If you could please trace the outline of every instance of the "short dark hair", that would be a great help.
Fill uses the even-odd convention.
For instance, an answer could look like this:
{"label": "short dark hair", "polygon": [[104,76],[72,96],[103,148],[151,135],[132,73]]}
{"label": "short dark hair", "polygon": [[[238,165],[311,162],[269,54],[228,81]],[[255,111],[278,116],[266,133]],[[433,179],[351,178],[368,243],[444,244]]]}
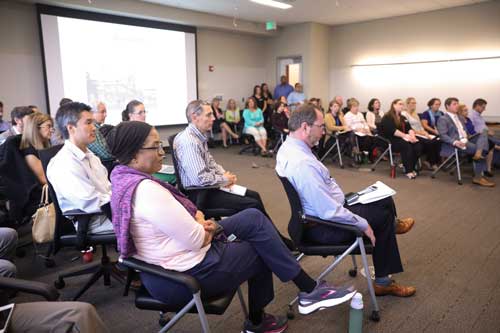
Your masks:
{"label": "short dark hair", "polygon": [[0,101],[0,107],[3,107],[4,106],[2,101]]}
{"label": "short dark hair", "polygon": [[481,106],[481,107],[486,105],[487,103],[487,101],[486,100],[482,98],[480,98],[476,99],[473,103],[473,108],[474,110],[477,106]]}
{"label": "short dark hair", "polygon": [[368,106],[369,107],[367,107],[369,111],[373,112],[374,110],[374,103],[379,100],[377,98],[373,98],[369,101]]}
{"label": "short dark hair", "polygon": [[316,110],[320,111],[318,107],[312,104],[304,104],[297,109],[291,114],[288,122],[288,126],[290,131],[294,131],[298,130],[303,122],[306,122],[311,127],[317,118]]}
{"label": "short dark hair", "polygon": [[459,102],[458,98],[454,97],[448,97],[445,101],[445,107],[448,108],[451,104],[454,101],[458,103]]}
{"label": "short dark hair", "polygon": [[61,99],[59,103],[59,106],[61,106],[68,103],[73,102],[73,100],[64,97],[64,98]]}
{"label": "short dark hair", "polygon": [[61,105],[57,111],[56,116],[56,122],[58,129],[62,135],[64,139],[69,139],[69,133],[67,129],[67,125],[74,125],[75,127],[81,116],[81,113],[86,111],[91,112],[91,107],[86,104],[78,102],[68,102],[68,103]]}
{"label": "short dark hair", "polygon": [[31,114],[35,112],[30,108],[26,106],[15,106],[11,112],[11,121],[13,126],[17,125],[16,124],[15,119],[21,119],[26,116]]}
{"label": "short dark hair", "polygon": [[428,101],[427,105],[430,109],[431,108],[433,104],[437,101],[441,101],[440,100],[439,98],[432,98]]}

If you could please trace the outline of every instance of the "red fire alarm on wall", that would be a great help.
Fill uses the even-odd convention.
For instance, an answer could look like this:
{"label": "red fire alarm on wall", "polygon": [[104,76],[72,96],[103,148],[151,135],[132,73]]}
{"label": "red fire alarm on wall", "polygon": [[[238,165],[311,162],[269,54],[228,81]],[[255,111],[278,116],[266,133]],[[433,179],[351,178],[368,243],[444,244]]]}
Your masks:
{"label": "red fire alarm on wall", "polygon": [[208,68],[209,72],[213,72],[215,70],[215,66],[211,65],[209,65]]}

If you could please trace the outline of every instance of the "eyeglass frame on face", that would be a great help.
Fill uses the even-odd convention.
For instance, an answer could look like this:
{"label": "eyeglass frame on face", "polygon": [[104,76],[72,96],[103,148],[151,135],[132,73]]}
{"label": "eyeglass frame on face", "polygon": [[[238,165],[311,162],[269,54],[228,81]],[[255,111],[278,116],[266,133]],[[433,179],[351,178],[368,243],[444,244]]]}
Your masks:
{"label": "eyeglass frame on face", "polygon": [[49,131],[55,131],[55,128],[53,124],[48,124],[46,125],[42,125],[36,126],[40,129],[49,129]]}
{"label": "eyeglass frame on face", "polygon": [[318,124],[313,123],[313,124],[309,126],[312,126],[310,127],[315,126],[321,129],[323,132],[326,131],[326,125],[324,123],[320,125]]}
{"label": "eyeglass frame on face", "polygon": [[133,112],[132,114],[139,115],[146,115],[147,113],[147,111],[145,110],[141,110],[137,112]]}
{"label": "eyeglass frame on face", "polygon": [[159,153],[161,154],[163,152],[164,154],[164,150],[163,143],[161,142],[159,142],[158,146],[150,147],[141,147],[140,150],[154,150],[154,149]]}

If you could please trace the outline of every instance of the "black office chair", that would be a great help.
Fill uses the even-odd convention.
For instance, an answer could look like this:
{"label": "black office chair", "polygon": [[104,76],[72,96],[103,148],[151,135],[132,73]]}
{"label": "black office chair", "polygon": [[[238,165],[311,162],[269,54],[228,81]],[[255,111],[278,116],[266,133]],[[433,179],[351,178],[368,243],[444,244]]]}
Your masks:
{"label": "black office chair", "polygon": [[[31,236],[31,217],[39,206],[42,186],[32,171],[27,164],[20,150],[21,135],[15,135],[7,138],[0,147],[2,158],[0,161],[0,196],[9,201],[8,218],[4,220],[4,226],[10,227],[16,229],[20,238],[25,236],[28,238],[17,244],[16,251],[16,255],[22,258],[25,254],[24,248],[33,244]],[[47,255],[41,254],[35,251],[35,254],[43,258],[47,267],[54,267],[54,262]]]}
{"label": "black office chair", "polygon": [[[291,216],[288,227],[289,234],[300,252],[307,256],[320,256],[324,257],[331,256],[337,257],[332,264],[331,264],[318,276],[317,281],[321,280],[327,275],[348,255],[352,256],[354,268],[349,271],[349,275],[353,277],[357,275],[357,266],[354,254],[361,255],[364,269],[372,302],[373,310],[370,317],[373,321],[380,321],[379,308],[376,299],[373,285],[368,267],[367,254],[373,253],[373,246],[369,243],[365,243],[363,239],[363,232],[355,227],[348,225],[324,220],[304,214],[301,202],[298,194],[287,178],[278,176],[283,185],[289,201],[291,209]],[[351,232],[356,236],[356,240],[350,244],[320,245],[307,242],[303,239],[304,224],[309,222],[326,225],[330,227],[340,229]],[[294,317],[293,306],[297,300],[296,297],[289,305],[288,318],[292,319]]]}
{"label": "black office chair", "polygon": [[235,209],[217,208],[205,208],[205,204],[207,196],[209,196],[211,190],[219,189],[220,185],[206,186],[198,186],[184,187],[180,176],[179,167],[175,151],[174,141],[177,134],[176,134],[169,137],[168,140],[172,157],[172,160],[177,181],[177,185],[179,190],[187,196],[193,201],[198,209],[203,212],[206,218],[213,218],[220,221],[220,217],[231,216],[239,212]]}
{"label": "black office chair", "polygon": [[[236,292],[237,293],[246,319],[248,317],[248,313],[244,299],[240,288],[227,294],[209,299],[201,299],[201,293],[200,286],[197,280],[193,277],[187,274],[175,271],[165,269],[159,266],[146,263],[140,260],[133,258],[121,258],[120,262],[129,268],[129,277],[127,281],[127,287],[125,291],[125,296],[127,296],[131,278],[136,271],[143,272],[155,275],[184,286],[192,295],[192,299],[186,305],[170,304],[154,299],[143,286],[136,293],[135,304],[137,308],[144,310],[160,311],[160,317],[159,324],[163,327],[160,332],[166,332],[170,329],[187,313],[198,313],[203,332],[207,333],[211,331],[205,314],[223,315],[230,304]],[[163,317],[168,313],[177,313],[174,317],[170,319]]]}
{"label": "black office chair", "polygon": [[0,175],[2,178],[2,185],[5,190],[4,194],[8,199],[10,203],[9,215],[14,224],[20,225],[28,222],[30,217],[36,210],[40,201],[41,191],[41,186],[38,180],[25,161],[24,157],[19,149],[21,140],[21,135],[16,135],[7,138],[1,146],[3,158],[0,162]]}
{"label": "black office chair", "polygon": [[54,287],[47,284],[41,282],[25,280],[16,278],[0,277],[0,291],[4,291],[0,295],[0,306],[3,306],[12,303],[8,298],[6,291],[13,292],[23,292],[40,296],[44,298],[48,301],[57,301],[60,295],[58,291]]}
{"label": "black office chair", "polygon": [[[110,260],[107,254],[107,246],[116,246],[116,238],[114,233],[98,235],[87,234],[89,224],[92,217],[96,215],[105,215],[111,220],[111,210],[109,204],[101,207],[103,213],[95,214],[91,214],[78,210],[67,212],[64,215],[60,209],[55,191],[49,182],[49,194],[55,207],[56,215],[56,220],[53,244],[53,252],[54,256],[62,247],[72,247],[79,251],[100,246],[102,250],[102,254],[100,262],[90,263],[70,269],[59,274],[57,280],[54,284],[56,288],[60,289],[65,286],[64,278],[92,274],[88,281],[85,284],[73,297],[73,301],[78,300],[81,295],[103,276],[105,286],[110,285],[111,276],[121,282],[124,280],[118,273],[113,270],[113,264]],[[45,173],[47,173],[47,168],[51,159],[62,148],[61,144],[38,152]],[[75,232],[73,225],[73,221],[77,222],[78,230]]]}

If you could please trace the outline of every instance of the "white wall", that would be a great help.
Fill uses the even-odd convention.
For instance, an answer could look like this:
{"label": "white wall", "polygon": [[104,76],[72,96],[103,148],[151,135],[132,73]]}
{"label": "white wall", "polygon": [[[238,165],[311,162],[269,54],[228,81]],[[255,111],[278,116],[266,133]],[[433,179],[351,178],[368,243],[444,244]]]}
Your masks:
{"label": "white wall", "polygon": [[281,57],[287,57],[302,56],[303,68],[304,92],[307,98],[318,97],[325,101],[328,99],[329,83],[328,69],[329,63],[329,29],[326,25],[315,23],[304,23],[285,27],[279,30],[277,35],[266,39],[266,54],[265,59],[267,74],[266,81],[273,87],[276,85],[277,59]]}
{"label": "white wall", "polygon": [[[46,110],[45,87],[36,10],[35,5],[31,3],[10,1],[0,2],[0,72],[2,76],[0,83],[0,99],[5,103],[5,119],[10,118],[9,113],[13,106],[33,104],[37,105],[44,111]],[[265,77],[265,67],[262,57],[263,50],[265,46],[264,37],[254,34],[244,34],[238,31],[217,31],[207,28],[199,28],[197,36],[198,58],[198,89],[199,97],[203,99],[209,99],[218,94],[223,94],[224,98],[231,97],[237,98],[241,105],[241,98],[251,95],[253,84],[262,82]],[[204,15],[201,21],[204,25],[209,25],[213,20],[215,28],[227,23],[215,16],[211,18]],[[199,14],[194,12],[190,18],[186,11],[182,11],[182,22],[195,24]],[[160,133],[163,137],[177,131],[179,127],[161,129]],[[144,13],[149,13],[153,10],[147,5],[143,5],[138,7]],[[111,2],[115,11],[120,2],[114,1],[104,3],[109,7]],[[215,72],[209,72],[207,65],[215,65]],[[162,6],[150,5],[157,9]],[[131,10],[130,6],[123,9]],[[175,21],[181,20],[176,16]],[[160,9],[159,14],[164,14]],[[124,5],[131,1],[125,1]]]}
{"label": "white wall", "polygon": [[[262,83],[266,75],[266,70],[262,55],[264,51],[265,43],[264,38],[227,32],[214,31],[205,29],[200,29],[198,36],[198,77],[199,81],[198,88],[199,95],[201,99],[210,99],[218,95],[223,95],[222,107],[225,108],[228,98],[234,98],[243,107],[242,100],[253,94],[253,85]],[[209,65],[213,65],[215,69],[211,73],[208,68]]]}
{"label": "white wall", "polygon": [[17,105],[29,105],[33,104],[39,106],[42,110],[46,110],[46,105],[40,45],[36,13],[34,5],[14,2],[0,2],[0,71],[1,75],[0,84],[0,99],[4,104],[4,119],[10,119],[10,110]]}
{"label": "white wall", "polygon": [[419,110],[423,111],[428,100],[434,96],[443,99],[449,96],[455,96],[470,106],[475,98],[482,97],[489,101],[486,116],[492,117],[491,120],[500,120],[500,59],[485,61],[475,61],[413,65],[366,67],[351,68],[351,64],[372,63],[403,62],[421,60],[477,57],[488,56],[500,56],[500,1],[494,1],[464,7],[460,7],[432,12],[334,27],[330,28],[330,98],[338,94],[348,97],[353,96],[357,97],[365,108],[371,96],[380,98],[385,110],[393,99],[413,96],[417,98]]}

